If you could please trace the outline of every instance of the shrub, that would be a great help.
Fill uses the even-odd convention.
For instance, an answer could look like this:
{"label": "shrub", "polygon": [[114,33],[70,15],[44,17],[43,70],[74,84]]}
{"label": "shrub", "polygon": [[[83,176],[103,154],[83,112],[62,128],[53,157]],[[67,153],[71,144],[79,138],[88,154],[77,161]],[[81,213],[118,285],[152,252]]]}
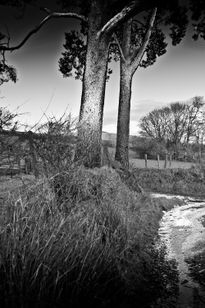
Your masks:
{"label": "shrub", "polygon": [[64,114],[58,119],[54,117],[49,119],[46,123],[38,127],[36,136],[38,136],[37,139],[34,135],[33,139],[33,143],[38,159],[41,163],[42,173],[48,177],[64,170],[69,169],[73,159],[75,143],[75,138],[74,133],[75,129],[74,122],[71,118],[71,115],[66,116],[66,114]]}

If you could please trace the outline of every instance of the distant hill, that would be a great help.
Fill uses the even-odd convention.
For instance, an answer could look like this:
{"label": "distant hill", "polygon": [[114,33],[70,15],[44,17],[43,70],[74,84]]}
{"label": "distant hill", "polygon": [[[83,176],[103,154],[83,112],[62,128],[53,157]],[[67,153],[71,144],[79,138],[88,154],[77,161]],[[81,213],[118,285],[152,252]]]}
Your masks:
{"label": "distant hill", "polygon": [[[115,133],[111,133],[105,132],[103,130],[102,135],[102,139],[105,143],[105,141],[109,141],[114,147],[116,143],[116,135]],[[129,139],[130,141],[130,143],[132,143],[134,139],[135,141],[136,137],[137,136],[130,135]]]}
{"label": "distant hill", "polygon": [[[114,159],[115,153],[116,138],[116,134],[114,133],[102,132],[102,143],[108,143],[109,153],[110,153],[112,158]],[[134,136],[130,136],[130,142],[129,157],[132,158],[136,158],[136,152],[132,150],[132,142],[139,137]]]}

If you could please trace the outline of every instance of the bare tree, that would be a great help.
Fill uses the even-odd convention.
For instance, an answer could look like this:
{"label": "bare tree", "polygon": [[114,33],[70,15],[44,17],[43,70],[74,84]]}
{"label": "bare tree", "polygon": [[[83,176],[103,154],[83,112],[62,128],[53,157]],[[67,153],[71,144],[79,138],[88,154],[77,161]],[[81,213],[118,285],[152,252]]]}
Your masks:
{"label": "bare tree", "polygon": [[150,137],[165,145],[168,151],[173,151],[178,152],[178,147],[181,143],[187,145],[190,141],[191,137],[195,136],[202,124],[201,119],[202,109],[204,105],[203,98],[201,97],[195,97],[188,103],[181,103],[179,102],[173,103],[166,107],[160,109],[156,109],[151,112],[146,116],[141,119],[140,124],[141,131],[141,135]]}

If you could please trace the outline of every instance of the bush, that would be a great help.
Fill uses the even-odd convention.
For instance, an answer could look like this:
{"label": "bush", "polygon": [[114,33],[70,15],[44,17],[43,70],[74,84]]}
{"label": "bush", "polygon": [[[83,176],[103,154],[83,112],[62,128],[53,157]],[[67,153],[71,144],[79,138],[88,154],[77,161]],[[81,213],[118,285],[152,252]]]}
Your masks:
{"label": "bush", "polygon": [[[122,302],[129,303],[132,308],[134,303],[138,303],[140,307],[148,307],[152,303],[158,303],[171,295],[167,285],[173,272],[173,265],[165,260],[164,251],[156,251],[154,244],[158,227],[158,223],[162,212],[156,201],[152,201],[149,196],[133,193],[121,180],[120,176],[113,170],[106,167],[90,170],[81,166],[71,168],[69,172],[62,173],[60,177],[53,177],[50,181],[42,180],[9,197],[2,209],[0,231],[0,301],[1,307],[65,307],[81,307],[86,304],[92,307],[112,307]],[[166,307],[164,303],[160,307]],[[56,197],[58,202],[56,206]]]}
{"label": "bush", "polygon": [[42,171],[42,173],[48,177],[52,175],[63,171],[64,170],[69,169],[73,159],[76,138],[74,134],[75,128],[74,123],[70,115],[63,114],[59,119],[54,118],[56,117],[51,118],[44,124],[38,127],[36,136],[33,137],[33,145],[38,159],[41,163],[40,164]]}

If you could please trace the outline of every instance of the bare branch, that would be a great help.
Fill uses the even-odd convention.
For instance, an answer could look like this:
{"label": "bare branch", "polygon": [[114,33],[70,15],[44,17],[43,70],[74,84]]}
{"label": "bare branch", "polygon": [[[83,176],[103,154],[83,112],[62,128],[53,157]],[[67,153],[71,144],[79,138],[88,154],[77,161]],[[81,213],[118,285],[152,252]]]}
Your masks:
{"label": "bare branch", "polygon": [[156,16],[157,12],[157,8],[154,8],[150,18],[148,27],[146,32],[145,37],[141,46],[138,51],[137,49],[135,54],[134,52],[134,54],[132,59],[132,63],[136,63],[135,64],[134,66],[136,70],[141,61],[143,57],[145,51],[149,42],[150,36],[151,38],[152,31]]}
{"label": "bare branch", "polygon": [[46,8],[41,9],[48,13],[48,15],[41,21],[39,25],[38,25],[28,33],[22,41],[17,45],[12,47],[6,46],[0,46],[0,50],[7,51],[12,51],[16,50],[20,48],[27,42],[29,38],[40,30],[44,24],[52,18],[74,18],[82,20],[86,22],[87,22],[87,18],[85,16],[77,14],[78,13],[69,12],[65,13],[59,12],[49,12],[51,11]]}
{"label": "bare branch", "polygon": [[97,39],[99,39],[102,34],[107,33],[114,30],[115,27],[119,25],[119,23],[125,20],[125,19],[129,19],[134,13],[138,5],[138,1],[132,1],[130,5],[123,8],[122,11],[117,14],[107,22],[97,34]]}
{"label": "bare branch", "polygon": [[122,48],[117,36],[116,33],[113,33],[113,36],[115,40],[119,50],[121,57],[124,62],[126,61]]}

